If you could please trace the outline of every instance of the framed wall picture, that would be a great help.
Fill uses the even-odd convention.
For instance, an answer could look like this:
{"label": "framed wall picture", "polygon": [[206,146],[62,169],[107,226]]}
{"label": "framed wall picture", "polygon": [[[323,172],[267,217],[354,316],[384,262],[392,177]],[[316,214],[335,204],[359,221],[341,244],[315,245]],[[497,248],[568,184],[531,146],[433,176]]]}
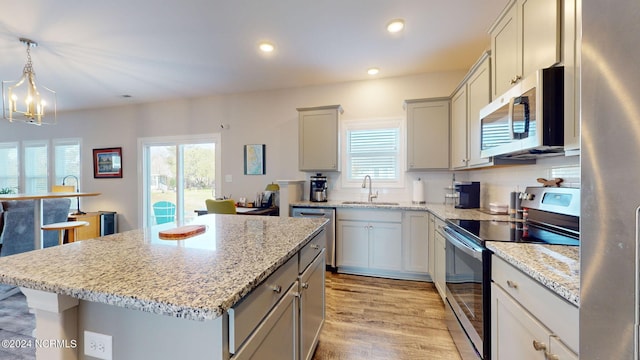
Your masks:
{"label": "framed wall picture", "polygon": [[119,147],[115,148],[111,148],[93,149],[94,178],[122,178],[122,149]]}
{"label": "framed wall picture", "polygon": [[265,160],[265,156],[266,144],[251,144],[244,146],[244,175],[266,175]]}

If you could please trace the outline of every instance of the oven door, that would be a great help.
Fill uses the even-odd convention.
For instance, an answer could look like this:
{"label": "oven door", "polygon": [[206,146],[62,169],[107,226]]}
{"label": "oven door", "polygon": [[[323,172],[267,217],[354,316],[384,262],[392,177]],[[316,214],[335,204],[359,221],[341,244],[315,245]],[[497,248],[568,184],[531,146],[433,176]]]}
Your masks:
{"label": "oven door", "polygon": [[[463,329],[466,339],[454,339],[461,354],[468,353],[469,341],[473,346],[477,358],[489,359],[489,341],[485,341],[485,336],[490,334],[489,322],[490,318],[488,313],[490,304],[489,294],[490,284],[490,252],[485,248],[477,244],[472,240],[465,237],[451,228],[446,226],[445,230],[446,246],[446,290],[448,303],[457,320],[457,325]],[[454,324],[448,324],[451,332],[452,326],[455,331]],[[465,358],[474,358],[463,356]]]}

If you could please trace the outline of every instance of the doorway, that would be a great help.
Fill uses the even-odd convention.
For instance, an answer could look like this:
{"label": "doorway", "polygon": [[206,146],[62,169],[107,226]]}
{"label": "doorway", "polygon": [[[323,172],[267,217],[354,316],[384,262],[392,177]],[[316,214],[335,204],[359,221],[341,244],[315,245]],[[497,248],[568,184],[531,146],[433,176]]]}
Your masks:
{"label": "doorway", "polygon": [[206,209],[204,200],[214,198],[219,193],[220,183],[220,134],[215,134],[178,137],[144,138],[139,140],[141,151],[143,176],[142,187],[142,212],[143,226],[148,227],[165,223],[187,224],[197,216],[196,210]]}

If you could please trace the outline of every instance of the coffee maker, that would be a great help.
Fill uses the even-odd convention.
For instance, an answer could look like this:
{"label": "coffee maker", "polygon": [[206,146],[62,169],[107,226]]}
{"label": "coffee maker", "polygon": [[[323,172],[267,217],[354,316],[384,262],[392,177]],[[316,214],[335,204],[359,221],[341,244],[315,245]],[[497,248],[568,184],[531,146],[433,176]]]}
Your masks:
{"label": "coffee maker", "polygon": [[455,182],[454,185],[455,190],[458,194],[458,204],[454,207],[466,209],[480,208],[480,182]]}
{"label": "coffee maker", "polygon": [[310,177],[310,195],[309,199],[313,202],[327,202],[327,190],[328,186],[327,181],[327,177],[322,175],[320,172],[315,175]]}

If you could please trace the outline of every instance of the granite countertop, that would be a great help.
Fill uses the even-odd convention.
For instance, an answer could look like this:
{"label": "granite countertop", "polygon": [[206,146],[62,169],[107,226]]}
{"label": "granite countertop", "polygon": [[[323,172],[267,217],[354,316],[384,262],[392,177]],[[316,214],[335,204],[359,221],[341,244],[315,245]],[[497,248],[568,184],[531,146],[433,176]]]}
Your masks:
{"label": "granite countertop", "polygon": [[463,219],[505,221],[509,221],[509,215],[501,215],[491,214],[479,209],[458,209],[450,204],[446,205],[438,203],[415,204],[411,202],[396,202],[398,205],[381,204],[375,200],[371,203],[347,204],[341,200],[333,200],[325,202],[318,202],[302,201],[292,202],[290,206],[306,207],[333,208],[377,209],[398,210],[429,211],[443,220],[448,219]]}
{"label": "granite countertop", "polygon": [[522,243],[494,242],[487,242],[487,247],[498,256],[522,271],[574,305],[579,306],[580,301],[579,250],[579,246],[549,245]]}
{"label": "granite countertop", "polygon": [[[529,244],[525,243],[495,242],[487,242],[487,247],[504,260],[521,270],[548,288],[575,305],[579,306],[579,247],[575,246]],[[480,209],[458,209],[451,205],[429,203],[425,204],[414,204],[410,202],[400,202],[396,205],[386,205],[373,203],[359,204],[346,204],[342,201],[312,202],[307,201],[297,201],[290,206],[321,207],[371,209],[387,209],[429,211],[443,220],[455,219],[509,221],[509,215],[494,215]]]}
{"label": "granite countertop", "polygon": [[165,224],[146,230],[136,230],[0,258],[0,282],[69,296],[80,299],[163,315],[195,320],[204,320],[217,318],[234,305],[298,251],[319,232],[326,219],[301,219],[258,216],[218,215],[212,214],[197,217],[193,223],[207,225],[206,233],[184,240],[162,240],[158,238],[158,231],[175,227],[175,224]]}

